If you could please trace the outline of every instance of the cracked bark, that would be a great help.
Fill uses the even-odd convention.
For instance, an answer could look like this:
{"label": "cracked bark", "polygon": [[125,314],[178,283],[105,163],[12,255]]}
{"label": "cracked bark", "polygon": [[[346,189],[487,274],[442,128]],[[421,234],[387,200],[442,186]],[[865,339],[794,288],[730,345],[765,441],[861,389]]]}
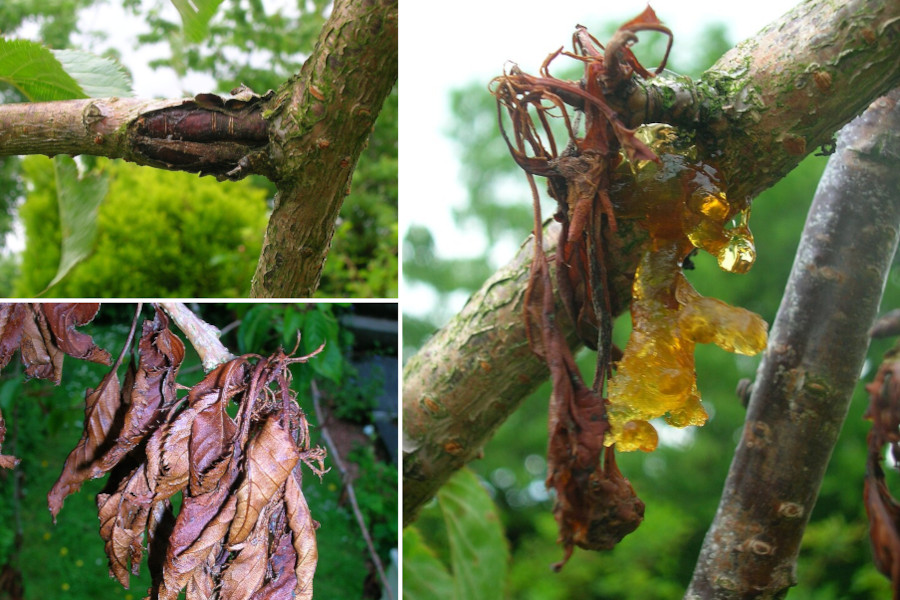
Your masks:
{"label": "cracked bark", "polygon": [[[728,53],[695,82],[687,78],[662,77],[639,86],[623,89],[618,111],[633,125],[645,120],[675,123],[693,130],[714,144],[729,184],[729,195],[754,196],[776,182],[877,97],[900,84],[900,63],[895,52],[900,34],[900,2],[855,0],[839,5],[821,0],[803,3]],[[499,332],[512,341],[526,339],[520,309],[482,307],[485,296],[513,298],[523,292],[527,278],[508,277],[509,269],[527,272],[529,259],[523,250],[474,294],[468,306],[407,362],[404,372],[404,523],[412,521],[419,510],[456,469],[478,456],[478,451],[525,396],[546,379],[546,370],[517,343],[501,344],[484,353],[482,345],[465,345],[475,311],[482,329]],[[617,291],[633,276],[645,231],[623,228],[609,260]],[[490,403],[490,424],[482,428],[466,408],[479,402]],[[441,402],[438,412],[428,408],[435,398]],[[612,309],[617,314],[628,306],[617,306]]]}
{"label": "cracked bark", "polygon": [[344,196],[348,195],[351,177],[384,101],[396,82],[398,59],[398,0],[337,0],[313,51],[301,70],[271,95],[249,98],[245,90],[225,101],[212,94],[200,94],[192,99],[149,100],[114,98],[0,105],[0,156],[24,154],[84,154],[122,159],[153,167],[215,175],[219,179],[239,179],[251,173],[266,176],[277,184],[278,191],[251,289],[253,297],[310,297],[316,290]]}

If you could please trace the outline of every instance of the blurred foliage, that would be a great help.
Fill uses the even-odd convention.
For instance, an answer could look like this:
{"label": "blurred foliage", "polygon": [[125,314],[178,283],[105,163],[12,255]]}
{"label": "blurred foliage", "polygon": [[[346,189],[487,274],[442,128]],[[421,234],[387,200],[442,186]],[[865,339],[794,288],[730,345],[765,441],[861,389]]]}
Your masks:
{"label": "blurred foliage", "polygon": [[[22,572],[26,600],[42,600],[50,598],[135,600],[143,597],[150,584],[146,563],[128,591],[107,575],[107,561],[101,541],[94,497],[102,488],[105,480],[87,481],[81,491],[68,498],[55,526],[47,510],[46,494],[57,478],[67,454],[81,437],[85,388],[97,386],[105,367],[65,357],[62,385],[56,387],[44,381],[25,381],[16,356],[0,377],[0,406],[9,427],[3,449],[23,460],[15,470],[0,472],[0,566],[10,564]],[[314,518],[321,523],[318,533],[319,562],[314,584],[317,598],[363,598],[370,558],[356,521],[343,496],[343,481],[334,467],[321,480],[304,470],[303,490]],[[286,339],[291,350],[298,334],[295,314],[320,314],[336,323],[327,341],[339,350],[335,360],[346,362],[354,352],[352,336],[337,324],[337,314],[353,308],[331,305],[205,304],[190,305],[201,317],[227,331],[221,339],[235,352],[240,338],[247,344],[244,351],[271,354]],[[356,481],[358,498],[384,561],[397,543],[397,469],[378,460],[367,445],[344,459],[358,463],[360,476]],[[83,329],[101,346],[117,355],[127,334],[134,309],[133,305],[111,304],[102,306],[95,321]],[[308,389],[317,358],[306,364],[292,365],[293,387],[309,420],[313,444],[323,445]],[[203,376],[198,357],[189,343],[179,378],[180,384],[193,385]],[[317,333],[316,317],[298,325],[302,333],[312,336]],[[143,318],[152,318],[151,307],[144,305]],[[252,310],[267,317],[247,319]],[[251,326],[257,334],[241,331]],[[17,531],[22,535],[17,549]]]}
{"label": "blurred foliage", "polygon": [[[523,599],[609,598],[619,600],[672,600],[682,597],[691,577],[706,530],[713,519],[731,459],[741,433],[745,412],[734,392],[739,378],[753,378],[760,358],[736,356],[706,345],[697,345],[696,356],[699,388],[711,420],[704,427],[679,430],[660,424],[660,446],[655,452],[618,454],[620,467],[646,505],[645,522],[608,554],[578,550],[559,575],[549,568],[562,557],[551,500],[545,486],[549,384],[542,385],[500,428],[483,450],[484,457],[469,464],[490,492],[500,512],[513,557],[505,597]],[[874,569],[869,547],[862,492],[866,456],[865,437],[870,425],[861,418],[868,402],[861,385],[870,379],[890,341],[874,341],[803,542],[797,571],[799,584],[787,594],[788,600],[873,599],[890,597],[890,583]],[[455,92],[452,137],[459,143],[463,182],[469,190],[470,205],[456,212],[456,222],[472,239],[487,238],[489,250],[505,244],[511,252],[531,230],[530,195],[525,180],[498,134],[493,100],[484,90],[484,81]],[[737,276],[720,271],[711,256],[695,256],[696,269],[686,274],[700,293],[751,309],[772,324],[787,280],[806,214],[827,158],[810,156],[780,182],[754,200],[751,221],[758,252],[757,264],[748,274]],[[434,291],[437,305],[404,317],[404,347],[413,350],[450,316],[442,309],[453,291],[473,292],[495,268],[510,258],[493,254],[463,261],[438,256],[434,250],[436,233],[414,225],[404,240],[404,275]],[[729,47],[723,27],[708,30],[701,43],[679,47],[677,37],[674,52],[695,51],[693,56],[673,55],[671,69],[695,76],[714,62]],[[415,525],[418,534],[442,563],[449,566],[446,533],[436,501],[429,503]],[[900,269],[894,266],[883,302],[884,310],[900,306]],[[615,321],[614,341],[623,348],[631,328],[627,313]],[[595,354],[583,350],[578,357],[583,374],[593,374]]]}
{"label": "blurred foliage", "polygon": [[[182,78],[190,74],[208,74],[216,80],[216,90],[191,90],[190,93],[214,91],[225,93],[242,83],[259,92],[276,88],[299,70],[312,48],[332,6],[329,0],[299,0],[295,3],[286,2],[267,13],[263,0],[225,0],[212,20],[207,38],[200,44],[185,43],[180,19],[167,0],[124,0],[125,7],[143,18],[149,26],[149,31],[137,36],[137,43],[147,46],[162,43],[169,47],[169,56],[150,62],[153,67],[172,69]],[[398,95],[396,87],[386,101],[354,173],[350,195],[345,198],[317,293],[318,297],[396,297],[398,276],[397,149]],[[99,0],[8,0],[0,5],[0,31],[12,36],[26,19],[41,23],[42,41],[52,47],[67,47],[76,25],[78,10],[95,4]],[[0,163],[0,234],[5,234],[3,214],[12,212],[16,200],[22,196],[22,182],[15,167],[7,168]],[[260,177],[250,177],[251,182],[266,190],[270,205],[276,189],[272,183]],[[249,290],[250,277],[239,287]],[[172,90],[170,96],[179,96],[185,90]],[[0,101],[14,101],[13,97],[0,97]],[[254,245],[259,248],[262,238],[260,234]],[[222,290],[218,295],[235,295]],[[87,295],[99,295],[96,289]],[[225,268],[225,262],[215,268]]]}
{"label": "blurred foliage", "polygon": [[[246,181],[225,183],[187,173],[165,171],[99,158],[97,165],[111,174],[109,192],[99,211],[98,230],[94,253],[46,293],[52,297],[237,297],[249,295],[250,280],[255,270],[266,220],[265,192]],[[21,274],[12,293],[18,297],[29,297],[41,292],[54,276],[58,264],[60,231],[55,182],[51,160],[41,156],[31,156],[24,159],[23,174],[32,184],[20,212],[25,230],[26,248],[23,254]]]}

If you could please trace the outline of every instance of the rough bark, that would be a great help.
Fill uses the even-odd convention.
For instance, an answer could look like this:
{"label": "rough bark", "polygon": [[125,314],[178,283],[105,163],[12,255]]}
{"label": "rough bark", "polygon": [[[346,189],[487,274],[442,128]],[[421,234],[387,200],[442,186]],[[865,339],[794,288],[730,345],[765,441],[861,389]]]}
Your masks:
{"label": "rough bark", "polygon": [[396,82],[398,59],[398,0],[365,1],[338,0],[321,33],[315,50],[296,78],[273,98],[271,114],[264,114],[274,128],[272,150],[277,160],[279,188],[251,291],[253,297],[311,296],[317,286],[343,199],[349,192],[350,178],[384,100]]}
{"label": "rough bark", "polygon": [[[664,120],[695,130],[715,146],[729,183],[729,195],[754,195],[774,184],[874,99],[900,83],[900,65],[896,51],[900,29],[900,4],[892,0],[852,0],[845,4],[820,0],[802,3],[759,34],[728,52],[695,83],[686,78],[660,78],[642,86],[623,89],[618,111],[631,124]],[[521,251],[514,261],[491,278],[473,297],[466,309],[437,334],[406,366],[404,377],[404,414],[418,414],[415,420],[404,419],[404,474],[404,521],[412,520],[420,507],[454,471],[474,457],[503,420],[518,406],[522,398],[546,380],[546,371],[527,355],[527,350],[512,343],[498,346],[475,361],[471,352],[461,350],[473,331],[495,331],[524,344],[525,332],[520,308],[483,314],[476,330],[467,327],[481,297],[492,296],[510,298],[522,293],[527,280],[503,276],[510,269],[528,270]],[[625,229],[609,259],[611,275],[619,281],[632,278],[645,232]],[[501,401],[490,403],[489,426],[476,425],[470,406],[501,396]],[[446,394],[454,382],[483,381],[479,372],[491,372],[480,385]],[[421,405],[438,397],[440,402],[437,414],[428,413]],[[451,441],[458,438],[467,444],[461,451]],[[425,437],[424,431],[439,424],[438,431]],[[509,382],[522,378],[513,391]]]}
{"label": "rough bark", "polygon": [[751,394],[743,435],[736,450],[715,519],[707,534],[686,599],[782,598],[796,581],[795,566],[802,536],[818,495],[820,484],[847,412],[852,392],[862,367],[868,345],[868,331],[876,315],[900,232],[900,88],[873,103],[868,111],[842,129],[837,152],[830,160],[815,195],[788,284]]}
{"label": "rough bark", "polygon": [[351,177],[384,101],[396,82],[398,67],[398,0],[337,0],[313,51],[299,73],[283,84],[274,95],[251,96],[245,87],[233,98],[224,100],[212,94],[201,94],[192,99],[149,100],[114,98],[0,105],[0,156],[23,154],[84,154],[122,159],[154,167],[215,175],[219,179],[239,179],[255,172],[276,182],[278,190],[251,291],[253,297],[310,297],[317,287],[344,197],[349,193]]}

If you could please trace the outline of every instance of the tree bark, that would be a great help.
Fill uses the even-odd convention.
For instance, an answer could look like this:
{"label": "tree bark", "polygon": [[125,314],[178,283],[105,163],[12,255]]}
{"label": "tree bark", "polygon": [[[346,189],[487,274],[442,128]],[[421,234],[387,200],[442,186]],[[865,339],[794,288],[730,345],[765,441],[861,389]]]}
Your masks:
{"label": "tree bark", "polygon": [[398,0],[361,1],[357,0],[336,0],[331,16],[321,32],[316,48],[296,78],[273,98],[271,115],[265,115],[274,128],[272,148],[277,160],[279,187],[250,294],[256,297],[311,296],[317,287],[343,198],[349,193],[350,178],[384,101],[397,79],[398,51]]}
{"label": "tree bark", "polygon": [[802,535],[819,492],[819,488],[847,411],[868,347],[868,331],[876,315],[900,233],[900,88],[873,103],[863,116],[849,123],[841,132],[837,153],[832,156],[816,192],[787,287],[750,398],[742,439],[737,447],[715,519],[707,534],[686,599],[782,598],[796,582],[795,568]]}
{"label": "tree bark", "polygon": [[[805,2],[721,58],[695,83],[687,78],[662,77],[624,90],[616,110],[631,125],[655,121],[671,122],[696,131],[700,139],[715,145],[732,196],[752,196],[775,183],[877,96],[900,84],[900,65],[896,51],[900,30],[900,4],[893,0],[853,0],[840,6],[818,0]],[[505,276],[509,269],[528,271],[522,252],[475,293],[468,306],[408,361],[404,374],[404,413],[418,416],[404,422],[404,522],[412,521],[421,506],[455,470],[476,456],[496,428],[518,406],[522,398],[546,380],[546,370],[519,345],[526,339],[521,308],[483,314],[478,329],[471,328],[472,311],[479,311],[480,299],[488,296],[511,298],[523,293],[527,278]],[[620,220],[622,235],[609,259],[611,275],[616,281],[632,279],[646,232],[637,227],[624,229]],[[475,361],[471,352],[461,351],[474,331],[497,331],[516,343],[498,344]],[[419,415],[429,415],[426,403],[441,400],[432,417],[438,429],[429,435]],[[471,409],[491,401],[489,409],[478,409],[476,414],[489,420],[486,427],[477,424]],[[465,432],[458,447],[450,432]],[[463,382],[454,394],[446,394],[454,382]],[[612,307],[616,315],[628,306]]]}
{"label": "tree bark", "polygon": [[398,67],[398,0],[337,0],[312,53],[299,72],[271,96],[250,96],[245,89],[229,100],[203,93],[192,99],[149,100],[114,98],[0,105],[0,156],[24,154],[85,154],[123,159],[153,167],[215,175],[219,179],[239,179],[255,172],[276,182],[278,191],[251,289],[253,297],[310,297],[316,290],[343,200],[349,192],[351,177],[384,101],[396,82]]}

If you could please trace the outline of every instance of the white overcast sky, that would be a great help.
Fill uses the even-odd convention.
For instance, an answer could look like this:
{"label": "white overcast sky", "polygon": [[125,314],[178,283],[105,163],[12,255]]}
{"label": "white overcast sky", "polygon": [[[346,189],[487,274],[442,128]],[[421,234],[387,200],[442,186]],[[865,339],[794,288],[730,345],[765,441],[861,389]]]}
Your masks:
{"label": "white overcast sky", "polygon": [[[429,226],[436,238],[438,253],[445,256],[481,255],[484,242],[470,239],[453,227],[451,208],[464,203],[465,191],[459,180],[456,147],[444,136],[450,122],[449,91],[477,80],[485,85],[511,60],[527,71],[535,72],[549,52],[563,45],[569,46],[575,24],[594,25],[608,21],[624,22],[644,11],[647,2],[639,0],[553,0],[535,1],[455,0],[442,4],[407,1],[402,3],[400,35],[400,241],[411,223]],[[653,0],[651,4],[659,17],[675,33],[675,45],[690,42],[707,23],[725,23],[734,42],[750,37],[795,5],[791,0],[757,0],[751,4],[725,1],[695,0]],[[404,310],[417,315],[434,309],[433,297],[421,286],[401,286]],[[451,315],[458,309],[466,298],[460,295],[441,309]]]}

